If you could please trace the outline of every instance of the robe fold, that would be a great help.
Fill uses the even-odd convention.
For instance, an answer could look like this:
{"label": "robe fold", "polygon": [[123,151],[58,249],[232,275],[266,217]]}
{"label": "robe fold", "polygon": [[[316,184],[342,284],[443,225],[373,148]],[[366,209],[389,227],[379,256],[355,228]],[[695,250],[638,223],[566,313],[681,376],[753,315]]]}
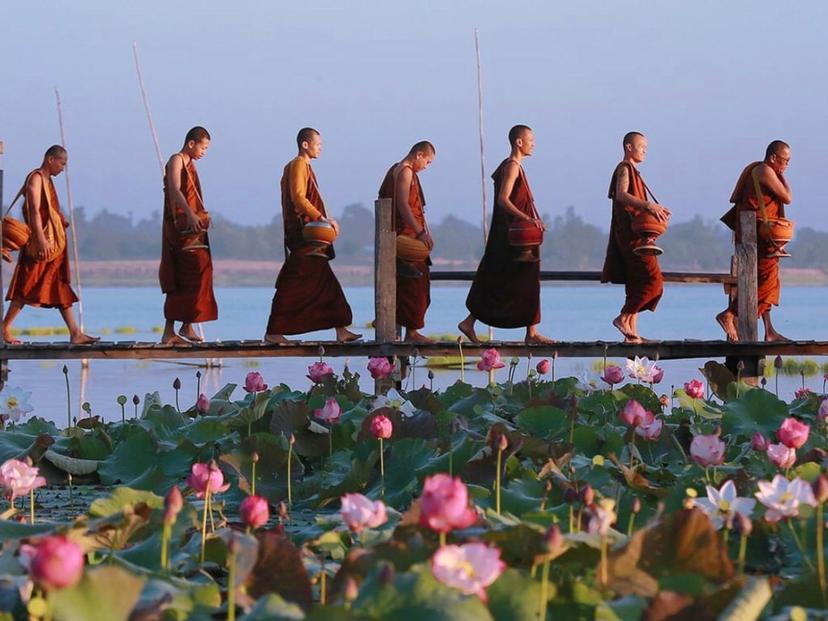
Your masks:
{"label": "robe fold", "polygon": [[[162,235],[162,251],[159,269],[159,279],[162,292],[166,294],[164,316],[166,320],[188,323],[199,323],[218,319],[218,310],[213,288],[213,268],[207,233],[201,233],[202,239],[207,248],[185,249],[194,236],[182,233],[176,226],[176,217],[182,222],[183,210],[174,203],[165,178],[164,194],[165,198]],[[188,204],[197,215],[206,211],[202,201],[200,181],[192,158],[186,165],[182,166],[180,188]]]}
{"label": "robe fold", "polygon": [[654,311],[663,293],[663,276],[656,256],[648,255],[640,256],[633,251],[640,243],[640,238],[632,231],[632,219],[635,210],[627,207],[616,199],[617,176],[622,167],[628,167],[630,182],[627,192],[638,199],[647,201],[647,191],[640,174],[631,163],[624,161],[618,164],[612,176],[608,196],[612,201],[612,213],[609,238],[601,282],[625,285],[625,302],[621,310],[622,314],[634,314],[645,310]]}
{"label": "robe fold", "polygon": [[[779,276],[779,257],[768,257],[774,250],[773,245],[766,242],[759,236],[759,224],[762,219],[752,177],[752,171],[763,162],[753,162],[744,169],[738,179],[730,200],[735,205],[720,219],[735,232],[736,244],[741,242],[741,233],[738,212],[746,210],[755,211],[757,220],[757,309],[759,317],[779,304],[781,295],[781,282]],[[769,188],[760,182],[760,187],[764,200],[766,216],[770,219],[785,218],[784,204]],[[733,314],[738,315],[737,296],[733,296],[728,308]]]}
{"label": "robe fold", "polygon": [[[506,158],[493,173],[495,203],[488,240],[466,301],[466,306],[473,317],[490,326],[501,328],[514,328],[531,326],[540,322],[540,262],[517,262],[513,260],[523,250],[508,245],[508,229],[514,219],[497,201],[507,165],[513,158]],[[523,213],[533,218],[538,218],[534,203],[534,199],[522,166],[510,195],[511,202]],[[539,248],[535,247],[532,252],[539,254]]]}
{"label": "robe fold", "polygon": [[[28,256],[24,247],[18,253],[17,263],[5,299],[36,307],[65,309],[71,307],[78,299],[70,284],[70,270],[67,247],[50,261],[38,261]],[[51,177],[36,170],[31,173],[27,179],[33,174],[40,174],[43,181],[41,198],[38,213],[41,225],[45,230],[49,221],[50,209],[56,210],[65,229],[68,225],[60,209],[58,197]],[[24,221],[29,224],[28,197],[25,193],[26,201],[23,206]]]}
{"label": "robe fold", "polygon": [[[309,163],[303,157],[297,157],[286,165],[281,181],[281,197],[284,227],[284,243],[289,254],[277,277],[266,334],[277,335],[299,334],[324,329],[349,326],[352,321],[352,312],[341,287],[326,258],[307,254],[314,249],[302,239],[302,227],[306,222],[326,216],[325,206],[319,191],[315,175]],[[327,252],[329,259],[333,259],[335,254],[331,245]]]}
{"label": "robe fold", "polygon": [[[426,261],[410,262],[411,266],[421,273],[421,277],[396,277],[396,324],[407,328],[418,330],[424,327],[424,316],[430,304],[430,269],[431,261],[429,257]],[[397,234],[416,238],[417,231],[408,226],[402,217],[401,212],[395,201],[395,170],[399,164],[394,164],[388,171],[379,190],[379,199],[388,198],[395,202],[393,212],[395,230]],[[407,203],[417,224],[422,229],[426,227],[424,211],[425,201],[422,189],[417,174],[412,170],[412,179]]]}

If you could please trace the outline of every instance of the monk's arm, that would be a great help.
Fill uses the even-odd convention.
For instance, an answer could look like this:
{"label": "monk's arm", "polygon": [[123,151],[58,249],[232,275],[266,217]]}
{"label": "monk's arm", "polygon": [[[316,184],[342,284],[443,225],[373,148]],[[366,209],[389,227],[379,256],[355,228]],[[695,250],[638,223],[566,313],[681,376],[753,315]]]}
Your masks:
{"label": "monk's arm", "polygon": [[500,188],[500,192],[496,198],[498,204],[506,210],[512,217],[522,220],[533,221],[536,219],[519,210],[512,202],[510,198],[512,192],[519,173],[519,166],[515,161],[510,161],[506,167]]}
{"label": "monk's arm", "polygon": [[174,205],[182,209],[191,229],[198,230],[203,228],[199,219],[187,201],[181,189],[181,174],[183,167],[183,156],[176,154],[169,159],[166,168],[166,186],[170,195]]}
{"label": "monk's arm", "polygon": [[647,211],[653,214],[659,219],[665,220],[669,215],[669,211],[661,205],[637,198],[628,192],[630,185],[630,174],[628,166],[625,165],[620,167],[616,180],[615,199],[621,203],[628,212],[643,211]]}
{"label": "monk's arm", "polygon": [[38,256],[42,256],[47,249],[48,241],[45,236],[39,212],[44,183],[41,174],[31,174],[26,190],[27,220],[37,245],[38,252]]}
{"label": "monk's arm", "polygon": [[309,168],[307,164],[300,160],[294,160],[291,164],[289,170],[289,186],[292,203],[299,212],[307,217],[311,220],[319,220],[323,217],[321,212],[307,199],[306,192],[307,184],[309,176]]}
{"label": "monk's arm", "polygon": [[422,241],[427,245],[429,249],[433,248],[433,242],[428,231],[425,227],[420,227],[415,218],[408,202],[413,175],[412,169],[407,166],[401,166],[395,177],[394,201],[397,212],[408,227],[415,231],[416,238]]}
{"label": "monk's arm", "polygon": [[759,179],[762,184],[769,188],[774,195],[778,197],[783,204],[790,204],[792,201],[792,194],[787,182],[782,175],[779,174],[767,165],[761,165],[759,173]]}

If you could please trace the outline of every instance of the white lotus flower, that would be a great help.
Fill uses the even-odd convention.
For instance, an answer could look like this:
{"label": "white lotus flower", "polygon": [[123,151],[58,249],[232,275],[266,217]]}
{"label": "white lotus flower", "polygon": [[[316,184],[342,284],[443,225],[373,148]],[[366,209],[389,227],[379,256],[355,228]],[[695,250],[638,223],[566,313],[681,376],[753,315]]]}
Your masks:
{"label": "white lotus flower", "polygon": [[634,360],[626,360],[626,367],[629,377],[647,383],[655,383],[655,377],[661,372],[655,362],[650,362],[648,358],[635,356]]}
{"label": "white lotus flower", "polygon": [[707,498],[697,498],[694,505],[707,514],[716,530],[721,529],[726,522],[732,521],[737,512],[746,517],[751,517],[757,500],[744,497],[738,497],[735,485],[732,481],[727,481],[718,491],[714,486],[707,485]]}
{"label": "white lotus flower", "polygon": [[18,387],[13,388],[5,387],[0,393],[0,418],[4,419],[10,419],[15,422],[19,421],[22,416],[34,410],[28,401],[31,396],[31,392],[27,392]]}
{"label": "white lotus flower", "polygon": [[378,409],[384,407],[392,408],[397,410],[405,417],[410,417],[414,416],[416,409],[413,404],[406,400],[396,389],[393,388],[388,391],[386,395],[380,395],[375,397],[372,403],[372,409]]}
{"label": "white lotus flower", "polygon": [[799,516],[799,504],[807,504],[813,507],[817,505],[811,485],[798,477],[789,482],[783,475],[777,474],[771,482],[763,481],[758,481],[759,492],[755,493],[756,498],[767,508],[765,518],[770,522],[775,522],[785,518]]}

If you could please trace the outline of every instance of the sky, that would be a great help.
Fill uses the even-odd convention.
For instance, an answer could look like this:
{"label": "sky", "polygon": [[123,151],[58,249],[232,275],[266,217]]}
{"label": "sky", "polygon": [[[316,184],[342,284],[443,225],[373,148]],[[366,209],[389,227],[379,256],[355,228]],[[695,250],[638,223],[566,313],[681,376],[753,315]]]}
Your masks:
{"label": "sky", "polygon": [[[133,41],[137,41],[146,85],[164,158],[178,150],[190,126],[206,125],[214,139],[199,167],[207,209],[243,224],[267,223],[280,212],[278,186],[283,166],[295,155],[296,130],[309,124],[322,132],[324,153],[314,164],[328,208],[337,215],[347,203],[371,205],[387,168],[419,140],[430,139],[437,147],[437,159],[421,176],[431,220],[451,214],[479,224],[482,211],[474,30],[480,31],[487,202],[492,205],[491,171],[508,155],[507,131],[520,122],[535,129],[536,151],[524,165],[540,211],[554,217],[571,205],[584,220],[608,229],[610,214],[607,188],[614,165],[621,159],[621,136],[630,129],[646,133],[650,151],[640,170],[660,201],[672,209],[676,221],[717,218],[726,211],[732,186],[745,164],[761,158],[769,141],[782,138],[793,146],[788,176],[795,200],[787,215],[800,225],[828,230],[824,221],[828,82],[818,68],[828,55],[828,2],[809,0],[794,3],[736,0],[594,2],[427,0],[410,4],[385,0],[225,1],[5,0],[0,41],[0,140],[4,141],[5,201],[9,201],[49,145],[60,141],[54,90],[61,92],[73,201],[93,213],[103,209],[141,219],[162,208],[161,175],[142,103],[133,58]],[[58,179],[59,194],[65,198],[64,180]]]}

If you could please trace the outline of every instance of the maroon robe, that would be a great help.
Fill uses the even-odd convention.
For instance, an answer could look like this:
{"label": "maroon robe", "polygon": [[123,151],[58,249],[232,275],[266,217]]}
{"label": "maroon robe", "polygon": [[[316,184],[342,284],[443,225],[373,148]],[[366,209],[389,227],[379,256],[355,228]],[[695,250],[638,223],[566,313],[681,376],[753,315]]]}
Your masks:
{"label": "maroon robe", "polygon": [[[513,158],[506,158],[493,173],[495,202],[489,234],[484,253],[479,265],[466,301],[466,306],[473,317],[490,326],[501,328],[514,328],[531,326],[540,323],[540,262],[517,262],[513,260],[522,251],[508,244],[508,229],[514,218],[497,201],[507,165]],[[533,196],[521,165],[519,172],[510,196],[511,201],[522,213],[537,219]],[[539,254],[539,247],[533,250]]]}

